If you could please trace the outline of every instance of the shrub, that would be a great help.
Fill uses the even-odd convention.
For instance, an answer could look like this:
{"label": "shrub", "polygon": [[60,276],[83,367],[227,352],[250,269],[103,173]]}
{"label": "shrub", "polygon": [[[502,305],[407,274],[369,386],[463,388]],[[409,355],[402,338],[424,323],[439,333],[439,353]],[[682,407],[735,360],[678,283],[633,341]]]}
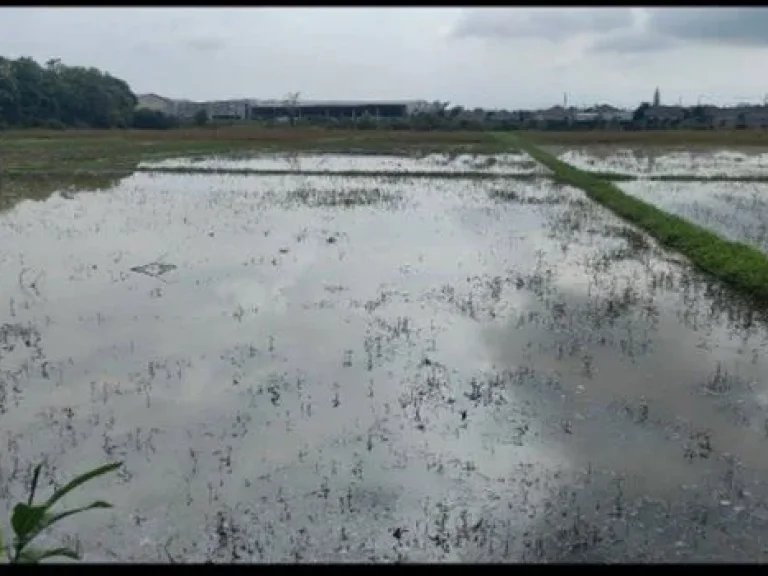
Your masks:
{"label": "shrub", "polygon": [[178,127],[178,118],[165,114],[159,111],[144,109],[139,109],[134,112],[133,119],[133,127],[137,129],[156,130],[164,130]]}

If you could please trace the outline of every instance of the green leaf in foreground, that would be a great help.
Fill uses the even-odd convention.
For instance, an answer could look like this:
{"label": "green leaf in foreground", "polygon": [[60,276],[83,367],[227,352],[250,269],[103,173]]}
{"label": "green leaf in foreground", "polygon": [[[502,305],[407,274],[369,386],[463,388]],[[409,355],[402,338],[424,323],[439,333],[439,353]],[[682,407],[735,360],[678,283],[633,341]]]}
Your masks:
{"label": "green leaf in foreground", "polygon": [[[111,504],[100,500],[92,502],[88,505],[53,514],[49,511],[53,505],[76,488],[95,478],[116,470],[121,466],[122,462],[115,462],[99,467],[75,478],[62,488],[55,492],[44,505],[34,505],[33,501],[42,465],[38,465],[34,470],[28,503],[19,502],[14,506],[11,523],[15,536],[13,546],[8,552],[10,563],[37,563],[44,559],[58,557],[64,557],[76,560],[80,559],[80,553],[67,548],[58,548],[43,550],[29,547],[30,542],[40,534],[43,530],[68,517],[88,510],[111,508]],[[0,559],[4,551],[1,532],[0,534]]]}
{"label": "green leaf in foreground", "polygon": [[80,554],[76,551],[64,547],[52,549],[42,550],[33,548],[29,548],[22,552],[19,557],[19,563],[37,563],[44,559],[56,557],[64,557],[75,560],[80,560],[81,558]]}
{"label": "green leaf in foreground", "polygon": [[12,527],[18,540],[23,541],[31,535],[41,523],[45,515],[46,510],[46,506],[32,506],[22,503],[17,503],[13,510],[11,521]]}
{"label": "green leaf in foreground", "polygon": [[90,480],[116,470],[122,465],[122,462],[115,462],[97,468],[91,471],[77,477],[60,489],[56,491],[50,499],[45,504],[46,509],[51,507],[59,500],[74,489]]}
{"label": "green leaf in foreground", "polygon": [[112,508],[112,505],[103,501],[95,501],[88,505],[81,507],[65,511],[51,516],[47,516],[44,520],[44,527],[48,527],[69,516],[93,509],[101,509]]}

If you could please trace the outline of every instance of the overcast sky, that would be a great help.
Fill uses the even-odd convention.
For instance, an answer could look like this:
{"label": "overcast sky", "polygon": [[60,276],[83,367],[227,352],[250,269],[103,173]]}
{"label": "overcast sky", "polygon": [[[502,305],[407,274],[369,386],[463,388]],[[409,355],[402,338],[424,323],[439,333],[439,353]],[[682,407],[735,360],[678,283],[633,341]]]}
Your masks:
{"label": "overcast sky", "polygon": [[135,92],[203,100],[241,97],[282,98],[287,92],[300,91],[303,99],[438,99],[470,107],[513,108],[543,107],[561,103],[566,92],[569,104],[588,105],[600,102],[633,107],[650,98],[659,85],[663,102],[734,104],[741,100],[762,101],[768,91],[768,8],[283,8],[0,8],[0,54],[7,57],[30,56],[41,62],[58,56],[65,64],[95,66],[127,81]]}

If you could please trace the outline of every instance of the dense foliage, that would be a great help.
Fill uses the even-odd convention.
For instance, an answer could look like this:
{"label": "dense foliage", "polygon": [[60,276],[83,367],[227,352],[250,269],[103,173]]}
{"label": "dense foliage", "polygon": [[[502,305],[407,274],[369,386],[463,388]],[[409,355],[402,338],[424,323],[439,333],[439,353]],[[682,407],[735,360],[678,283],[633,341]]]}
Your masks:
{"label": "dense foliage", "polygon": [[134,110],[137,100],[127,83],[97,69],[63,65],[58,59],[49,61],[42,67],[32,59],[25,57],[13,60],[0,57],[0,127],[40,127],[59,128],[70,127],[123,128],[132,126]]}
{"label": "dense foliage", "polygon": [[157,130],[164,130],[179,127],[179,120],[174,116],[168,115],[158,111],[141,108],[136,110],[133,115],[133,127],[138,129]]}

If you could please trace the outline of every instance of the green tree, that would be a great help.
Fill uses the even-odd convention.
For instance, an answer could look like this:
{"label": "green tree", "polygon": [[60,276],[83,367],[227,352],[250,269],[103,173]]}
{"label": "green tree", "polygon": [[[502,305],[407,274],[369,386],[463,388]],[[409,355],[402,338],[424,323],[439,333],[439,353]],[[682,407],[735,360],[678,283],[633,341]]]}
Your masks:
{"label": "green tree", "polygon": [[11,126],[46,126],[51,125],[96,127],[101,128],[125,127],[130,125],[137,99],[126,83],[94,68],[68,67],[58,59],[50,59],[43,67],[30,58],[23,57],[15,60],[0,58],[0,124]]}
{"label": "green tree", "polygon": [[644,127],[647,121],[647,112],[651,105],[647,102],[643,102],[633,113],[632,124],[635,128]]}
{"label": "green tree", "polygon": [[132,126],[137,129],[154,130],[165,130],[174,128],[178,126],[178,121],[176,117],[165,114],[159,111],[146,109],[142,108],[135,111],[133,118]]}

